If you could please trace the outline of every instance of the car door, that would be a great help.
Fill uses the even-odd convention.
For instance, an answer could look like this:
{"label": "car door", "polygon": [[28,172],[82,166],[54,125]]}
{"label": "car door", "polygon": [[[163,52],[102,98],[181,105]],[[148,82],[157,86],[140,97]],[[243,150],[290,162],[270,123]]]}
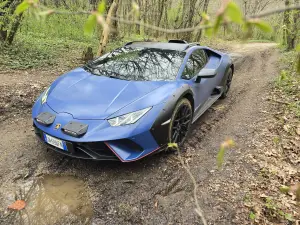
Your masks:
{"label": "car door", "polygon": [[182,75],[182,79],[185,79],[190,80],[191,84],[190,84],[192,88],[194,93],[195,111],[195,116],[197,113],[209,98],[213,92],[216,86],[216,82],[214,78],[202,78],[199,83],[198,81],[197,83],[197,76],[200,71],[200,70],[204,68],[208,62],[208,57],[204,49],[197,49],[192,52],[192,53],[189,58],[185,66],[185,67],[184,71]]}

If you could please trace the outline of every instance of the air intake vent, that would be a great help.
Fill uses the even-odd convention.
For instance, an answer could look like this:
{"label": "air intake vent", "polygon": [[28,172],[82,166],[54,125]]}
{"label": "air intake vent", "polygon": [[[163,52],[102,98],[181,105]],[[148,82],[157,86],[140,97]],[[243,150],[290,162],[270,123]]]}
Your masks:
{"label": "air intake vent", "polygon": [[173,40],[169,40],[168,43],[173,43],[184,44],[188,44],[188,42],[184,40],[180,40],[174,39]]}

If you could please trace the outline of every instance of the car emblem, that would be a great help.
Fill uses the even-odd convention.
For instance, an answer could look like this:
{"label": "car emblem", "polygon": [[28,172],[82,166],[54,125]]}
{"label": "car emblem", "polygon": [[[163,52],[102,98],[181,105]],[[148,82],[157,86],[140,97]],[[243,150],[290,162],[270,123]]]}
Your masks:
{"label": "car emblem", "polygon": [[57,130],[61,127],[61,124],[57,123],[59,124],[56,124],[54,129]]}

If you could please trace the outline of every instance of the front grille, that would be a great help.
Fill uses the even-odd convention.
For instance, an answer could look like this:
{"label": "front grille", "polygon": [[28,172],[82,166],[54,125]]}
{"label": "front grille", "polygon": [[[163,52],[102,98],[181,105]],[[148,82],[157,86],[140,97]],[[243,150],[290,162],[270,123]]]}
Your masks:
{"label": "front grille", "polygon": [[86,143],[76,143],[75,148],[78,151],[83,151],[87,153],[92,153],[98,155],[100,155],[106,157],[116,157],[115,155],[108,147],[104,142],[90,142]]}

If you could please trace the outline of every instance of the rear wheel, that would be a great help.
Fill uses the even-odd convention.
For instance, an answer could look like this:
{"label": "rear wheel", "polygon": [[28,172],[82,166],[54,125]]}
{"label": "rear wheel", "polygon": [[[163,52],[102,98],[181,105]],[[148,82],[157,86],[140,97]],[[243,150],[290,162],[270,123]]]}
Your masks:
{"label": "rear wheel", "polygon": [[169,142],[172,143],[177,143],[179,147],[183,144],[189,132],[191,124],[192,124],[193,112],[191,104],[189,100],[185,98],[182,98],[177,104],[173,112],[170,124],[169,133]]}
{"label": "rear wheel", "polygon": [[231,68],[230,68],[227,73],[226,75],[227,77],[226,82],[224,86],[224,91],[222,95],[221,96],[222,99],[225,99],[227,96],[231,86],[233,76],[233,72]]}

